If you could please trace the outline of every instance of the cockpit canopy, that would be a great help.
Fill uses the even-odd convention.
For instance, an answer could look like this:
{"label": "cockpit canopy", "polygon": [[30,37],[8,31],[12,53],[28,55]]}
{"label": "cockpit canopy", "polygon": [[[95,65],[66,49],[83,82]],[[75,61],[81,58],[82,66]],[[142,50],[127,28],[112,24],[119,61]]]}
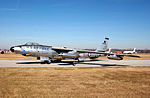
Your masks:
{"label": "cockpit canopy", "polygon": [[37,43],[33,42],[29,42],[24,45],[40,45]]}

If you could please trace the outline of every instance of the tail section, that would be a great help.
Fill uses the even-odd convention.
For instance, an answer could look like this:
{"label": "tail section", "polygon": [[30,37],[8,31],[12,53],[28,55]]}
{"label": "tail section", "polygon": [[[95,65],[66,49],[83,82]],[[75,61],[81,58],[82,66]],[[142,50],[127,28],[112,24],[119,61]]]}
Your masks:
{"label": "tail section", "polygon": [[97,51],[106,51],[108,47],[108,44],[109,38],[105,38],[104,42],[102,43],[100,47],[95,50]]}
{"label": "tail section", "polygon": [[108,52],[111,53],[111,48],[109,48]]}
{"label": "tail section", "polygon": [[134,48],[133,52],[136,52],[136,48]]}
{"label": "tail section", "polygon": [[103,51],[106,53],[111,53],[111,49],[110,47],[108,51]]}

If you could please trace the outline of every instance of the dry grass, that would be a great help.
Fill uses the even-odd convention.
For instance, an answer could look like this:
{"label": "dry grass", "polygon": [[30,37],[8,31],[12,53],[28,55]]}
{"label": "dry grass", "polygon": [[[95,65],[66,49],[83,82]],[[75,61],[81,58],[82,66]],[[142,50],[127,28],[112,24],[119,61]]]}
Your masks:
{"label": "dry grass", "polygon": [[[27,56],[29,57],[26,56],[23,56],[19,54],[0,54],[0,60],[36,60],[36,57]],[[134,54],[140,56],[141,58],[127,57],[124,58],[124,60],[150,60],[150,54]],[[108,60],[107,57],[99,57],[98,60]]]}
{"label": "dry grass", "polygon": [[26,56],[22,56],[21,54],[0,54],[0,60],[36,60],[36,57],[27,56],[29,57]]}
{"label": "dry grass", "polygon": [[122,97],[127,98],[149,98],[150,96],[150,67],[117,67],[113,68],[109,67],[105,68],[101,67],[102,68],[0,68],[0,97],[3,98],[8,98],[12,97],[17,98],[15,97],[22,98],[33,98],[31,97],[38,98],[56,98],[54,97],[61,98],[91,98],[95,97],[97,98],[99,97],[104,98],[102,97],[108,98],[113,97],[118,98]]}

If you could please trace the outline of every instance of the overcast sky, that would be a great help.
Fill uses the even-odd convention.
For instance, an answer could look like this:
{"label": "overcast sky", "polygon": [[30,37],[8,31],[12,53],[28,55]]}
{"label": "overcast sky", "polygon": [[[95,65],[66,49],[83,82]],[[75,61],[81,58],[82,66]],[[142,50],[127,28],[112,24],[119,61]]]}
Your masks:
{"label": "overcast sky", "polygon": [[150,0],[0,0],[0,48],[5,48],[9,49],[12,45],[24,44],[27,42],[36,42],[41,44],[57,46],[65,46],[77,48],[96,48],[100,44],[101,44],[105,37],[110,37],[109,47],[112,48],[135,48],[133,47],[140,48],[150,48]]}

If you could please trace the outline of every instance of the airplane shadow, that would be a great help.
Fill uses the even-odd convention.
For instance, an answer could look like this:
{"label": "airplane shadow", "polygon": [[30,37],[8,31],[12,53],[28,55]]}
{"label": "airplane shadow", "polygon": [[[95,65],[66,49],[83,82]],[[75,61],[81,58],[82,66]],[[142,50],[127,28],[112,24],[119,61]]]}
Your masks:
{"label": "airplane shadow", "polygon": [[[122,67],[125,67],[130,65],[118,65],[118,64],[98,64],[98,63],[88,63],[88,62],[91,62],[91,60],[88,61],[85,61],[85,62],[77,62],[75,64],[85,64],[85,65],[91,65],[92,66],[92,65],[99,65],[100,67],[111,67],[111,66],[118,66],[119,67],[120,66],[121,67],[122,66]],[[73,65],[73,61],[63,61],[62,63],[66,63],[66,64],[58,64],[58,65]],[[100,61],[100,60],[96,60],[96,61]],[[93,60],[92,60],[93,61]],[[95,60],[94,60],[95,61]]]}
{"label": "airplane shadow", "polygon": [[[60,65],[73,65],[74,61],[61,61],[61,63],[66,63],[64,64],[57,64]],[[98,61],[102,61],[100,60],[88,60],[84,61],[79,61],[81,62],[75,61],[75,64],[79,64],[81,63],[85,64],[82,62],[87,62]]]}
{"label": "airplane shadow", "polygon": [[123,67],[128,66],[130,65],[124,65],[112,64],[103,64],[91,63],[78,63],[80,64],[93,65],[98,65],[102,67],[107,67],[116,66],[120,67],[118,66],[122,67],[121,66]]}
{"label": "airplane shadow", "polygon": [[[92,66],[92,65],[99,65],[100,67],[111,67],[112,66],[113,67],[113,66],[118,66],[119,67],[120,66],[121,67],[122,66],[122,67],[125,67],[130,65],[118,65],[118,64],[99,64],[99,63],[92,63],[93,60],[91,61],[91,60],[88,60],[83,62],[75,62],[75,64],[85,64],[85,65],[91,65]],[[60,62],[60,61],[59,62],[52,62],[52,65],[53,63],[62,63],[57,65],[59,65],[63,66],[63,65],[73,65],[73,61],[62,61]],[[41,64],[40,60],[39,62],[19,62],[15,64]],[[100,60],[96,60],[96,61],[100,61]],[[95,60],[94,61],[95,61]]]}
{"label": "airplane shadow", "polygon": [[[69,63],[67,64],[63,64],[66,65],[70,65],[68,64],[72,65],[73,63],[73,61],[53,61],[50,63]],[[19,62],[15,64],[41,64],[40,60],[39,62]],[[87,61],[83,61],[86,62],[97,61],[101,61],[99,60],[85,60]],[[76,63],[77,63],[77,62],[76,61]],[[80,63],[80,62],[79,61],[79,63]]]}
{"label": "airplane shadow", "polygon": [[15,63],[18,64],[41,64],[41,62],[17,62],[19,63]]}

